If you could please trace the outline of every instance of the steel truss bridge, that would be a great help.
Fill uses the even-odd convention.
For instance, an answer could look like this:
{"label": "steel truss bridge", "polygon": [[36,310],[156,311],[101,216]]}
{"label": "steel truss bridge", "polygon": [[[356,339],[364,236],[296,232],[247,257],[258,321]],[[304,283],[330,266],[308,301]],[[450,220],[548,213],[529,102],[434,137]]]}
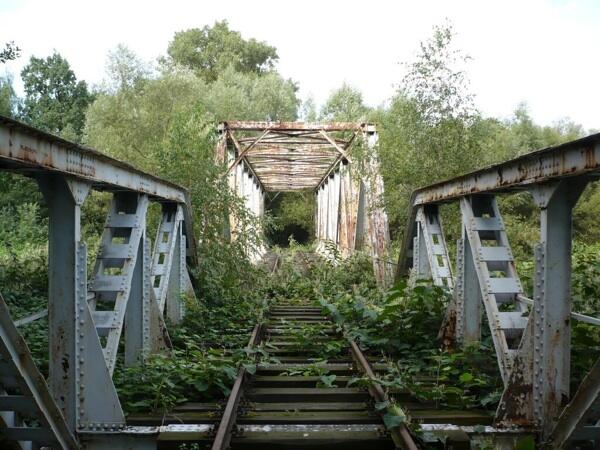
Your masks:
{"label": "steel truss bridge", "polygon": [[[298,377],[281,377],[281,373],[308,361],[287,348],[290,329],[301,323],[324,323],[325,336],[335,335],[326,317],[309,305],[278,304],[250,335],[249,346],[265,340],[279,343],[283,367],[262,364],[253,376],[241,369],[226,404],[208,410],[211,420],[135,424],[125,419],[112,378],[119,349],[124,348],[124,365],[136,365],[144,354],[167,351],[171,345],[165,319],[177,324],[185,313],[183,294],[193,299],[194,291],[188,269],[197,263],[190,201],[184,189],[110,157],[7,118],[0,117],[0,169],[35,178],[47,203],[49,214],[48,309],[14,322],[0,296],[0,436],[10,448],[166,449],[187,442],[202,442],[214,448],[332,448],[417,448],[419,442],[404,424],[386,430],[380,417],[370,412],[373,402],[384,403],[389,395],[375,384],[366,392],[344,387],[335,391],[308,389]],[[477,423],[477,415],[463,415],[472,422],[452,423],[462,412],[443,418],[421,412],[422,440],[443,437],[477,449],[481,438],[492,437],[496,448],[513,448],[516,438],[533,434],[542,448],[557,449],[600,439],[600,359],[574,393],[570,393],[570,324],[573,319],[600,326],[600,320],[571,311],[570,281],[571,277],[572,209],[586,185],[600,173],[600,134],[536,152],[415,191],[411,199],[411,212],[396,275],[431,279],[454,295],[441,330],[444,341],[465,345],[480,339],[483,313],[487,317],[505,389],[496,414]],[[376,155],[377,133],[372,124],[327,124],[228,122],[221,124],[217,157],[225,166],[229,183],[255,215],[262,215],[266,192],[313,188],[317,199],[316,225],[318,242],[331,242],[344,257],[361,247],[370,251],[379,283],[389,282],[387,217],[380,202],[383,187]],[[539,208],[541,229],[535,252],[534,298],[525,297],[495,195],[528,191]],[[92,276],[87,280],[87,247],[81,239],[81,207],[92,189],[113,194]],[[49,326],[49,380],[42,377],[17,327],[47,315]],[[459,202],[463,233],[458,242],[455,271],[451,265],[439,212],[440,203]],[[357,371],[373,378],[379,367],[353,342],[347,342],[350,360],[331,363],[328,369],[344,378]],[[146,214],[150,202],[161,203],[162,216],[153,244],[147,235]],[[368,155],[361,173],[351,170],[354,162],[348,148],[361,141]],[[231,218],[228,225],[232,239],[243,231]],[[298,406],[299,416],[291,419],[285,411]],[[254,418],[243,414],[251,402],[256,412]]]}

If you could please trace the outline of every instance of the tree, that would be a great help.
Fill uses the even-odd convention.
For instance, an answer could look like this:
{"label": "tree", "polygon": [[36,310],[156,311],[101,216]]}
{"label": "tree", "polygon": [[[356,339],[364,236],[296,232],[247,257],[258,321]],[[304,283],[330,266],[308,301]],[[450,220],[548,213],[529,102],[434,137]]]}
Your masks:
{"label": "tree", "polygon": [[481,118],[474,105],[473,98],[468,89],[468,77],[461,66],[470,59],[460,51],[453,48],[453,32],[450,25],[434,27],[432,37],[421,44],[415,59],[406,65],[407,72],[396,94],[392,99],[387,110],[377,112],[378,120],[385,131],[381,133],[380,150],[382,173],[386,186],[386,201],[393,229],[400,229],[407,213],[407,202],[411,192],[418,187],[458,175],[486,163],[489,159],[479,134]]}
{"label": "tree", "polygon": [[182,65],[191,69],[208,82],[215,81],[223,70],[229,66],[233,66],[236,71],[244,73],[254,73],[261,74],[272,69],[278,57],[275,47],[270,46],[264,42],[260,42],[252,38],[248,40],[243,39],[240,33],[229,29],[227,21],[216,22],[212,27],[206,26],[201,29],[196,28],[176,33],[168,48],[168,54],[175,63]]}
{"label": "tree", "polygon": [[56,52],[45,59],[32,56],[28,64],[21,72],[24,86],[25,96],[20,113],[22,118],[26,121],[37,127],[73,140],[80,140],[85,120],[85,111],[94,98],[89,92],[85,81],[77,81],[76,77],[67,60]]}
{"label": "tree", "polygon": [[406,64],[407,72],[398,91],[405,97],[413,99],[421,120],[433,126],[443,120],[456,119],[465,122],[470,121],[478,115],[477,111],[474,105],[474,97],[469,91],[469,81],[463,67],[471,58],[460,50],[453,48],[454,31],[450,23],[442,26],[434,26],[432,38],[420,43],[420,50],[413,62]]}
{"label": "tree", "polygon": [[12,78],[9,74],[4,77],[0,77],[0,115],[9,116],[13,116],[17,102],[17,98],[13,86],[12,82]]}
{"label": "tree", "polygon": [[104,89],[113,93],[129,89],[134,89],[139,86],[142,82],[150,77],[152,70],[150,66],[144,62],[131,50],[123,44],[119,44],[115,49],[109,52],[106,65],[106,70],[108,77],[104,84]]}
{"label": "tree", "polygon": [[320,119],[326,121],[353,121],[364,120],[368,112],[368,108],[364,104],[362,94],[360,91],[344,83],[342,87],[332,92],[328,99],[321,110]]}
{"label": "tree", "polygon": [[6,42],[4,50],[0,50],[0,63],[4,63],[8,61],[13,60],[19,57],[21,49],[15,45],[13,41],[11,41],[7,43]]}

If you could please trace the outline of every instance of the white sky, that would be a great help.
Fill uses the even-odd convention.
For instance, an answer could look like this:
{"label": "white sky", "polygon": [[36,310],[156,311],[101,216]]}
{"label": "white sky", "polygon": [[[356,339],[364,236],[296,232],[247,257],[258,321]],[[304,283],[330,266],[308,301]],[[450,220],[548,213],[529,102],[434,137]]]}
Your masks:
{"label": "white sky", "polygon": [[16,77],[31,55],[46,56],[55,49],[67,58],[77,75],[93,85],[103,79],[106,54],[119,43],[124,43],[144,59],[151,60],[164,53],[175,31],[212,24],[216,20],[227,19],[232,29],[241,31],[244,37],[255,37],[277,47],[280,58],[278,68],[283,75],[299,82],[302,98],[312,95],[319,104],[345,81],[361,90],[368,104],[375,106],[389,99],[404,73],[400,62],[410,60],[417,50],[419,42],[430,36],[433,24],[441,24],[447,18],[453,23],[457,34],[456,45],[474,58],[467,68],[478,107],[486,114],[498,117],[509,117],[519,101],[527,101],[534,119],[547,125],[566,116],[588,128],[600,128],[600,0],[439,0],[303,1],[223,0],[214,1],[40,0],[0,0],[0,44],[13,39],[23,50],[21,59],[5,65]]}

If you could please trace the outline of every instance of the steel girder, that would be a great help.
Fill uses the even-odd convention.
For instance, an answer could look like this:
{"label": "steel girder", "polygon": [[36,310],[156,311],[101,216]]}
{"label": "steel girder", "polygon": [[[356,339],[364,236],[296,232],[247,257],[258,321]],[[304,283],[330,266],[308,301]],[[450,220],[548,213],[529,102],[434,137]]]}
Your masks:
{"label": "steel girder", "polygon": [[183,231],[184,216],[181,206],[177,204],[163,204],[162,216],[157,231],[153,255],[151,281],[154,296],[157,301],[160,312],[168,317],[171,322],[179,324],[185,313],[185,303],[183,295],[194,298],[194,293],[185,263],[186,245],[186,237]]}
{"label": "steel girder", "polygon": [[[400,257],[398,276],[420,263],[419,243],[412,239],[421,223],[417,218],[421,207],[459,200],[463,217],[463,235],[458,244],[454,299],[456,311],[455,336],[464,342],[480,340],[480,306],[485,306],[495,344],[505,388],[496,416],[498,426],[522,426],[537,430],[548,445],[556,439],[568,443],[578,439],[600,439],[600,428],[594,427],[600,416],[595,398],[600,383],[593,370],[566,410],[562,408],[569,401],[570,321],[574,319],[596,324],[598,319],[571,312],[570,291],[571,226],[572,208],[590,178],[600,173],[600,134],[546,149],[415,191],[411,199],[411,214]],[[533,300],[523,295],[504,228],[493,194],[524,189],[531,193],[540,211],[541,235],[535,250],[535,274]],[[498,309],[498,304],[509,300],[511,306]]]}
{"label": "steel girder", "polygon": [[[158,286],[161,299],[167,304],[177,305],[171,318],[182,318],[181,292],[192,292],[186,261],[192,264],[196,261],[191,223],[191,212],[186,192],[183,188],[145,173],[93,150],[74,144],[6,118],[0,118],[0,168],[35,177],[46,200],[49,212],[49,300],[48,305],[49,339],[49,395],[44,398],[42,385],[37,383],[38,392],[21,388],[24,395],[32,394],[32,401],[26,400],[28,410],[49,411],[56,422],[62,417],[68,432],[76,436],[95,435],[94,446],[101,448],[122,441],[120,432],[125,426],[124,415],[111,377],[121,336],[124,329],[125,365],[137,364],[146,353],[168,348],[170,342],[163,317],[151,281],[154,260],[146,230],[146,212],[149,201],[161,201],[165,210],[177,212],[173,236],[174,245],[166,255],[171,270],[166,273],[168,282]],[[87,277],[87,250],[80,231],[81,207],[92,188],[114,193],[89,287]],[[2,413],[3,419],[17,425],[16,414],[22,403],[12,398],[9,388],[1,392],[10,394],[0,401],[15,408],[15,413]],[[27,348],[20,345],[18,358],[8,351],[6,367],[31,359]],[[56,436],[57,427],[42,417],[42,426],[48,425],[52,432],[40,431],[35,439],[47,440],[42,434],[51,434],[62,443],[68,437]],[[21,380],[35,379],[37,371],[27,363],[19,366]],[[0,344],[8,349],[14,342],[13,333],[3,333]],[[17,431],[15,437],[31,437],[35,430]],[[44,310],[19,323],[46,316]]]}
{"label": "steel girder", "polygon": [[192,222],[192,216],[188,193],[183,187],[142,171],[126,163],[110,157],[96,150],[76,144],[4,116],[0,116],[0,170],[9,170],[31,176],[55,174],[64,176],[70,179],[84,181],[95,190],[136,192],[148,195],[153,200],[164,202],[173,202],[182,205],[184,211],[188,250],[187,257],[191,265],[196,263],[195,243]]}
{"label": "steel girder", "polygon": [[379,286],[387,286],[392,280],[392,271],[388,260],[389,242],[388,218],[383,203],[383,180],[380,173],[376,149],[378,138],[374,127],[368,127],[361,135],[370,151],[365,162],[364,173],[359,174],[351,168],[352,163],[345,159],[340,159],[316,189],[316,236],[318,243],[317,251],[333,260],[334,253],[342,257],[347,257],[355,250],[363,249],[368,251],[373,261],[374,273]]}

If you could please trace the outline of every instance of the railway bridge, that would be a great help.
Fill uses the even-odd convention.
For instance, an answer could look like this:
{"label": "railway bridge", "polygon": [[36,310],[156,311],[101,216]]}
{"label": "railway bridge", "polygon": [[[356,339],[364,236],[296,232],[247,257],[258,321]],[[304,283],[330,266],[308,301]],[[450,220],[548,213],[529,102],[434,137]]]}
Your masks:
{"label": "railway bridge", "polygon": [[[574,320],[600,326],[600,320],[570,310],[572,209],[585,186],[600,174],[600,134],[539,151],[417,190],[410,199],[411,211],[395,276],[430,279],[453,295],[440,331],[445,341],[464,346],[480,339],[483,324],[489,326],[505,391],[494,416],[464,411],[442,412],[421,407],[407,392],[388,392],[375,382],[362,389],[342,384],[356,373],[374,380],[381,364],[354,341],[346,341],[347,356],[327,363],[327,370],[338,375],[339,387],[315,388],[312,376],[299,375],[310,363],[310,353],[300,352],[289,342],[301,323],[321,326],[323,340],[341,337],[328,316],[312,304],[276,303],[248,337],[248,348],[267,341],[276,347],[280,363],[259,362],[254,375],[241,368],[229,397],[223,404],[186,404],[177,412],[177,419],[133,420],[125,417],[112,378],[118,358],[126,365],[137,365],[140,354],[164,351],[171,345],[166,323],[178,323],[186,313],[181,294],[194,297],[194,285],[188,269],[197,265],[191,206],[186,189],[102,154],[4,117],[0,119],[0,168],[35,179],[47,203],[49,215],[48,309],[14,322],[0,296],[0,436],[6,448],[173,449],[191,443],[214,448],[404,448],[481,448],[488,439],[497,448],[514,448],[517,439],[533,435],[540,448],[555,449],[591,445],[600,438],[600,361],[594,365],[576,392],[570,392],[570,325]],[[327,257],[332,246],[344,257],[361,248],[370,252],[377,280],[383,287],[392,280],[387,218],[381,202],[383,187],[376,151],[377,135],[374,125],[358,123],[306,124],[301,123],[229,122],[222,123],[216,154],[231,188],[243,198],[251,213],[262,215],[266,192],[313,188],[316,196],[316,226],[319,251]],[[519,277],[496,196],[529,191],[540,211],[540,238],[535,251],[534,297],[527,298]],[[90,279],[87,272],[88,251],[81,237],[81,208],[91,190],[111,193],[111,203]],[[47,315],[49,326],[49,378],[43,379],[17,327]],[[451,264],[438,206],[451,202],[459,202],[462,234],[457,244],[456,264]],[[150,203],[160,203],[162,212],[154,241],[148,236],[146,214]],[[402,421],[385,421],[385,415],[401,415],[405,407],[418,419],[419,432]],[[226,228],[232,239],[244,231],[231,217]],[[362,163],[357,162],[350,150],[352,145],[361,147]],[[261,248],[249,257],[260,260]],[[391,396],[398,406],[391,411]]]}

